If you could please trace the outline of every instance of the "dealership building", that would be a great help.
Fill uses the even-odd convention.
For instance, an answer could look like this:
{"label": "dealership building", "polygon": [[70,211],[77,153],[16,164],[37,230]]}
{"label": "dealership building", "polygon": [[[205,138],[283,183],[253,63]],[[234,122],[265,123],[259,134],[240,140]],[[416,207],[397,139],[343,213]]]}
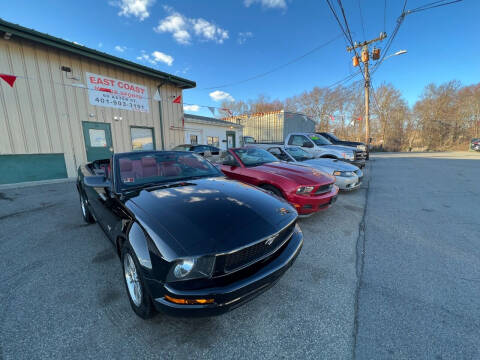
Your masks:
{"label": "dealership building", "polygon": [[189,114],[185,114],[185,144],[205,144],[214,146],[223,150],[225,150],[231,147],[237,147],[242,146],[242,133],[243,127],[242,125],[215,118]]}
{"label": "dealership building", "polygon": [[0,20],[0,184],[5,184],[76,177],[76,167],[85,162],[108,157],[114,152],[123,152],[135,150],[168,149],[185,142],[185,123],[182,102],[182,90],[196,87],[195,82],[147,67],[42,33]]}

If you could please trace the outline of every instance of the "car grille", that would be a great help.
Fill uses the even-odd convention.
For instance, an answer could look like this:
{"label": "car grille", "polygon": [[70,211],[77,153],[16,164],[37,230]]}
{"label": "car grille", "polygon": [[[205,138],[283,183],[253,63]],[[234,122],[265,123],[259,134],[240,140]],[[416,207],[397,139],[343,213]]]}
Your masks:
{"label": "car grille", "polygon": [[317,195],[326,193],[331,191],[333,184],[329,184],[321,186],[315,191],[315,193],[313,194]]}
{"label": "car grille", "polygon": [[356,150],[355,153],[355,160],[362,160],[366,159],[367,155],[366,151]]}
{"label": "car grille", "polygon": [[295,222],[294,222],[278,233],[251,246],[239,250],[230,254],[224,255],[224,264],[223,268],[225,273],[231,272],[263,259],[277,251],[292,235],[295,227]]}

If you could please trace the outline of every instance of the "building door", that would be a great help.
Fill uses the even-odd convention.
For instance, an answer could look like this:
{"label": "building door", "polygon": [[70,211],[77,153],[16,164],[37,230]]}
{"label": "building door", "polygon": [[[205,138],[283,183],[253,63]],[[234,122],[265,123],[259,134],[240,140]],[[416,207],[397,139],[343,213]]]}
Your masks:
{"label": "building door", "polygon": [[85,144],[87,159],[89,162],[100,159],[105,159],[110,158],[113,153],[113,148],[110,124],[106,123],[90,122],[82,122]]}
{"label": "building door", "polygon": [[227,149],[236,147],[235,138],[235,132],[233,131],[226,131],[227,145]]}

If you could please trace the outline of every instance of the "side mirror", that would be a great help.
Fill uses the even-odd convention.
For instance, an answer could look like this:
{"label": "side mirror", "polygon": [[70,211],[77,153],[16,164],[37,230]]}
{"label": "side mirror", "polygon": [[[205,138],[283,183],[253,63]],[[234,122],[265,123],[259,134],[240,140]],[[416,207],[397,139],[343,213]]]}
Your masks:
{"label": "side mirror", "polygon": [[106,179],[105,176],[101,175],[98,175],[94,176],[90,176],[84,177],[83,181],[85,186],[89,187],[93,187],[102,188],[110,187],[111,183],[110,180]]}

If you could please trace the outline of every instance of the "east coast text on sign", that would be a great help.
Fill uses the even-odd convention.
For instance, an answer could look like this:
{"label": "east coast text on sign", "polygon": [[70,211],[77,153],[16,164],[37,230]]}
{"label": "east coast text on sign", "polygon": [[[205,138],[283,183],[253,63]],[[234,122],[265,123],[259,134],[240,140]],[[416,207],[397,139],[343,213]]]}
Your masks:
{"label": "east coast text on sign", "polygon": [[149,106],[148,91],[146,87],[141,85],[135,84],[127,81],[115,79],[101,75],[86,72],[86,77],[90,103],[92,105],[116,108],[126,110],[149,112]]}

